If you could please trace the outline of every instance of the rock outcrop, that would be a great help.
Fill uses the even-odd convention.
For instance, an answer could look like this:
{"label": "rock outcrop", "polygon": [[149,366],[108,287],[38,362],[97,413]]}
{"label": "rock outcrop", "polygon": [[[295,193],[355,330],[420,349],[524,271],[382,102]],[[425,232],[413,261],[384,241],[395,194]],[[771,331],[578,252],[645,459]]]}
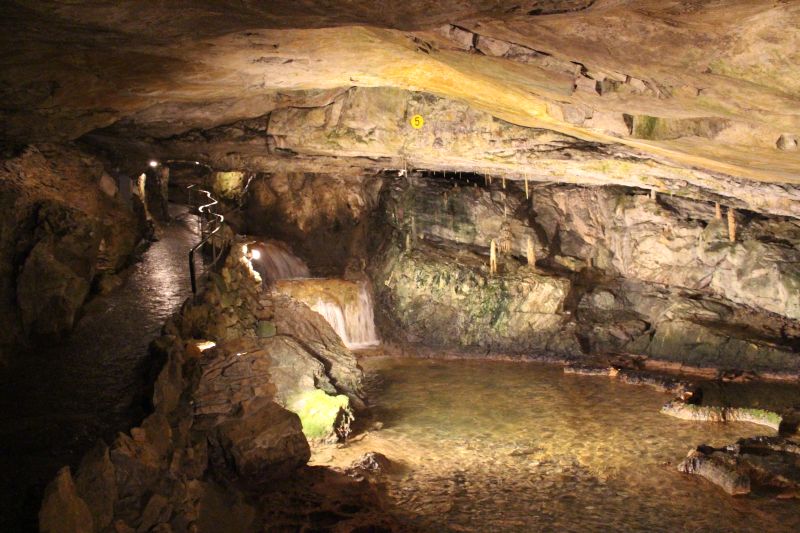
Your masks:
{"label": "rock outcrop", "polygon": [[756,437],[738,440],[735,444],[719,448],[701,446],[690,452],[686,459],[677,467],[679,471],[689,474],[700,475],[721,488],[730,495],[745,495],[755,490],[777,492],[780,499],[800,499],[800,476],[797,471],[796,463],[800,452],[800,446],[796,442],[779,437]]}
{"label": "rock outcrop", "polygon": [[[276,511],[270,503],[255,504],[252,491],[274,490],[275,483],[297,474],[311,456],[307,438],[339,438],[347,435],[355,410],[365,406],[361,385],[362,374],[353,357],[323,318],[287,296],[266,294],[260,279],[245,256],[243,241],[235,242],[220,273],[211,273],[200,294],[186,303],[166,324],[162,335],[152,346],[166,360],[154,386],[154,412],[128,434],[121,434],[109,448],[101,444],[84,458],[73,481],[67,468],[50,486],[41,513],[41,526],[49,531],[62,531],[52,518],[67,512],[72,521],[63,527],[85,527],[90,531],[112,527],[118,530],[167,531],[257,530],[262,516]],[[317,408],[331,404],[336,408],[323,417]],[[318,402],[305,409],[300,400]]]}
{"label": "rock outcrop", "polygon": [[580,351],[577,339],[567,333],[569,319],[562,306],[570,290],[569,279],[539,274],[525,267],[498,277],[489,276],[487,264],[465,259],[456,264],[451,257],[425,245],[418,245],[414,250],[406,251],[396,248],[388,252],[376,275],[376,281],[385,313],[383,320],[384,330],[402,340],[440,347],[478,348],[496,353],[527,353],[533,356],[548,354],[570,356]]}
{"label": "rock outcrop", "polygon": [[276,172],[270,175],[261,174],[252,182],[250,194],[246,198],[245,215],[241,224],[244,233],[255,235],[267,235],[293,244],[295,249],[318,275],[341,276],[354,259],[365,257],[370,215],[377,206],[379,193],[382,183],[377,177],[366,178],[346,172],[339,174],[313,174]]}
{"label": "rock outcrop", "polygon": [[[375,238],[372,268],[384,334],[401,329],[396,339],[446,346],[472,347],[532,355],[550,354],[575,359],[627,354],[654,368],[699,372],[703,369],[754,371],[770,377],[795,377],[800,370],[797,351],[800,328],[798,318],[800,266],[798,226],[791,220],[740,213],[735,240],[731,241],[726,222],[716,219],[713,205],[616,187],[529,186],[527,194],[519,184],[448,172],[440,176],[416,174],[385,183],[379,222],[391,228],[391,245]],[[491,241],[495,241],[500,271],[494,277],[489,271]],[[531,254],[536,266],[526,265]]]}
{"label": "rock outcrop", "polygon": [[133,213],[120,200],[115,183],[97,159],[74,148],[49,145],[28,147],[14,157],[5,160],[0,171],[0,201],[3,231],[0,237],[0,312],[4,326],[0,335],[0,346],[17,344],[30,339],[56,338],[70,331],[94,285],[125,266],[140,238]]}

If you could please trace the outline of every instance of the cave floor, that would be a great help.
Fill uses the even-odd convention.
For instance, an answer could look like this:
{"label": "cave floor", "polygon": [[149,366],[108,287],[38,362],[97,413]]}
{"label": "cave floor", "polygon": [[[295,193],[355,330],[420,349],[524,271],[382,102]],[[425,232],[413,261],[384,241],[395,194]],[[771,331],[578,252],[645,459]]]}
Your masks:
{"label": "cave floor", "polygon": [[412,529],[470,531],[800,531],[800,519],[795,502],[779,501],[767,493],[734,499],[706,481],[677,472],[676,465],[700,442],[719,447],[742,437],[775,434],[771,429],[746,423],[718,424],[678,420],[659,413],[660,406],[671,397],[649,388],[622,384],[605,378],[564,374],[560,366],[492,361],[450,361],[370,357],[361,360],[367,376],[367,392],[372,406],[373,428],[344,447],[322,446],[315,449],[311,464],[344,468],[369,451],[383,453],[393,464],[382,479],[388,507]]}
{"label": "cave floor", "polygon": [[169,209],[173,220],[161,229],[158,240],[150,245],[139,262],[126,271],[124,285],[109,294],[97,297],[87,305],[87,311],[68,338],[18,354],[0,374],[0,470],[4,473],[0,487],[0,531],[36,530],[36,515],[45,485],[65,463],[74,468],[82,455],[100,438],[109,442],[120,431],[126,431],[143,417],[147,375],[149,371],[148,345],[158,334],[166,318],[175,311],[190,293],[186,254],[197,238],[196,218],[183,206],[172,204]]}

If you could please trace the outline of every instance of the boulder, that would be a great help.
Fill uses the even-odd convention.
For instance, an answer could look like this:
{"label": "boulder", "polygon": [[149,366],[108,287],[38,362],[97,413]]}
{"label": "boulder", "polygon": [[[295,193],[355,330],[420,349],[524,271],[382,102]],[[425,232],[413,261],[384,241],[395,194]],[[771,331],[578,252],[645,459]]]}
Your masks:
{"label": "boulder", "polygon": [[84,456],[78,469],[76,479],[77,492],[86,503],[92,515],[94,524],[98,530],[102,530],[111,523],[114,513],[114,508],[117,498],[117,490],[114,466],[110,459],[108,447],[103,443],[99,443]]}
{"label": "boulder", "polygon": [[27,258],[17,281],[17,298],[24,330],[30,336],[58,337],[70,331],[90,290],[90,283],[86,276],[78,274],[67,265],[57,259],[53,244],[42,240],[35,246]]}
{"label": "boulder", "polygon": [[103,193],[112,198],[116,197],[119,192],[117,182],[110,176],[106,173],[103,173],[100,178],[98,186]]}
{"label": "boulder", "polygon": [[738,469],[735,462],[723,454],[713,452],[707,453],[703,451],[706,447],[701,447],[697,450],[691,451],[683,462],[678,466],[678,470],[684,473],[698,475],[717,485],[730,495],[744,495],[749,494],[751,489],[749,477]]}
{"label": "boulder", "polygon": [[678,467],[678,471],[702,476],[732,495],[741,495],[750,493],[754,489],[766,489],[773,493],[777,490],[779,499],[796,499],[800,493],[800,473],[797,468],[797,462],[800,455],[800,445],[796,442],[780,437],[756,437],[741,439],[734,444],[718,448],[703,445],[690,452],[687,457]]}
{"label": "boulder", "polygon": [[310,448],[304,435],[299,417],[276,403],[270,401],[264,405],[221,424],[217,428],[218,444],[229,463],[229,467],[246,483],[257,486],[291,474],[294,470],[303,465],[310,459]]}
{"label": "boulder", "polygon": [[78,495],[76,487],[71,475],[69,467],[63,467],[52,481],[47,485],[39,515],[39,528],[42,533],[94,533],[94,526],[92,515],[85,501]]}
{"label": "boulder", "polygon": [[448,255],[432,247],[418,245],[412,252],[401,252],[398,248],[384,257],[375,281],[382,301],[386,302],[385,315],[379,315],[386,325],[384,331],[402,332],[405,341],[420,342],[433,346],[478,347],[494,351],[535,353],[540,354],[552,351],[564,355],[578,348],[576,343],[563,343],[564,339],[572,336],[564,327],[567,319],[562,310],[571,285],[568,279],[552,275],[545,275],[526,269],[500,276],[488,276],[481,258],[460,254],[458,262],[453,261]]}

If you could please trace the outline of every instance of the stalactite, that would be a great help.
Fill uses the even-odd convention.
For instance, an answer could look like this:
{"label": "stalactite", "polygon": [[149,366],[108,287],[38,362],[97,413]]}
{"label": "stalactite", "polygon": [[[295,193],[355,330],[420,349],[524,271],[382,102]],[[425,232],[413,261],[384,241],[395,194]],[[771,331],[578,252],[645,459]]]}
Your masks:
{"label": "stalactite", "polygon": [[501,253],[508,254],[511,252],[513,245],[513,233],[511,229],[511,225],[506,219],[502,224],[500,228],[498,240],[498,248]]}
{"label": "stalactite", "polygon": [[715,202],[715,218],[718,220],[722,220],[722,211],[719,202]]}
{"label": "stalactite", "polygon": [[490,247],[490,275],[495,275],[497,272],[497,253],[495,240],[491,240]]}
{"label": "stalactite", "polygon": [[655,189],[651,189],[650,192],[650,199],[654,201],[658,198],[656,198],[657,193]]}
{"label": "stalactite", "polygon": [[406,233],[405,240],[405,249],[408,251],[412,250],[411,249],[411,237],[410,233]]}
{"label": "stalactite", "polygon": [[504,177],[502,177],[502,188],[505,189],[506,189],[506,178]]}
{"label": "stalactite", "polygon": [[524,180],[525,182],[525,191],[526,199],[529,199],[530,195],[529,194],[529,185],[527,175]]}
{"label": "stalactite", "polygon": [[730,242],[736,242],[736,227],[735,212],[733,208],[729,207],[727,213],[729,238]]}
{"label": "stalactite", "polygon": [[526,238],[527,240],[526,252],[528,265],[535,267],[536,260],[535,256],[535,252],[532,240],[530,236]]}

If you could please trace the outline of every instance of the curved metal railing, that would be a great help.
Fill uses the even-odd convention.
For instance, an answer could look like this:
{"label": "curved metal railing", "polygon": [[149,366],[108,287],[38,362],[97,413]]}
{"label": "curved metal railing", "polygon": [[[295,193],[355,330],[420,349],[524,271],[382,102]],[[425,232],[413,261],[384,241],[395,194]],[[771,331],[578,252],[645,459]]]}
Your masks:
{"label": "curved metal railing", "polygon": [[198,213],[200,237],[200,241],[189,250],[189,267],[191,282],[192,293],[196,295],[197,291],[197,278],[195,262],[195,253],[207,244],[211,243],[211,258],[206,267],[206,272],[214,267],[223,255],[226,247],[223,245],[218,247],[216,241],[213,237],[220,231],[224,224],[225,220],[224,216],[211,210],[211,208],[219,203],[216,199],[214,199],[209,191],[202,189],[196,189],[194,183],[186,188],[190,190],[190,194],[196,190],[200,193],[206,195],[209,202],[198,207]]}

